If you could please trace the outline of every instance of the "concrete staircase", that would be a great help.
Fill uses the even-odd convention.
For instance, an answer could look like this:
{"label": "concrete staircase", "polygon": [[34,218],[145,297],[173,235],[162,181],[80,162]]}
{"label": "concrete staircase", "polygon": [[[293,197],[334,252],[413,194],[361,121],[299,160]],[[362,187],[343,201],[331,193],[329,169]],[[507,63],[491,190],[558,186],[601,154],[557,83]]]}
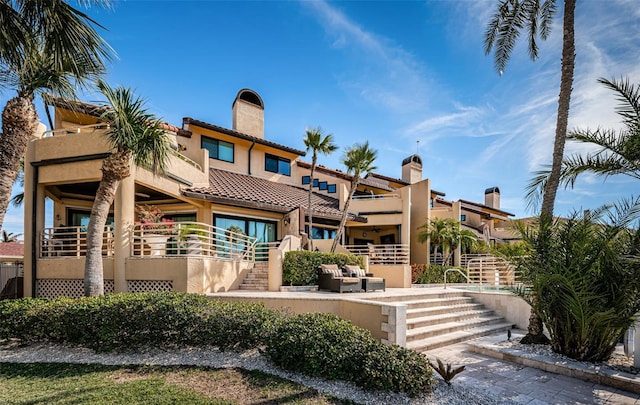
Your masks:
{"label": "concrete staircase", "polygon": [[506,339],[506,330],[511,329],[514,325],[477,302],[471,297],[465,296],[465,292],[459,291],[445,292],[439,291],[417,295],[398,297],[393,297],[390,301],[406,305],[406,320],[407,324],[406,337],[406,346],[411,349],[422,352],[492,334],[504,332]]}
{"label": "concrete staircase", "polygon": [[264,262],[255,262],[254,266],[246,277],[243,282],[239,287],[240,290],[259,291],[268,291],[268,262]]}

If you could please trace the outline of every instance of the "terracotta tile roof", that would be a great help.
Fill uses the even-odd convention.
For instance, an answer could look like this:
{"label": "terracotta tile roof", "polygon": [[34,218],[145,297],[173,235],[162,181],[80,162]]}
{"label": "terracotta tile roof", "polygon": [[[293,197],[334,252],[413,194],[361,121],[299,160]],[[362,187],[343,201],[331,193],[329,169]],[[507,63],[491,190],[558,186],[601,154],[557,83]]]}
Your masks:
{"label": "terracotta tile roof", "polygon": [[503,215],[510,216],[516,216],[513,214],[500,209],[494,208],[484,204],[472,202],[470,201],[461,199],[460,201],[465,204],[473,205],[479,207],[491,210]]}
{"label": "terracotta tile roof", "polygon": [[[301,187],[297,187],[243,174],[212,168],[209,173],[209,187],[190,187],[183,190],[182,194],[188,197],[208,200],[228,205],[255,208],[264,210],[284,213],[300,207],[307,209],[308,197],[308,190]],[[339,208],[338,200],[332,197],[313,192],[312,201],[314,208],[314,216],[339,220],[342,214]],[[366,223],[365,218],[350,214],[349,219]]]}
{"label": "terracotta tile roof", "polygon": [[17,242],[4,242],[0,244],[0,257],[14,257],[19,258],[17,257],[24,258],[24,244]]}
{"label": "terracotta tile roof", "polygon": [[193,125],[208,129],[238,138],[246,140],[288,152],[296,154],[299,156],[305,156],[306,152],[305,151],[292,148],[273,142],[260,138],[239,132],[202,121],[194,119],[186,116],[183,120],[183,126],[193,124]]}

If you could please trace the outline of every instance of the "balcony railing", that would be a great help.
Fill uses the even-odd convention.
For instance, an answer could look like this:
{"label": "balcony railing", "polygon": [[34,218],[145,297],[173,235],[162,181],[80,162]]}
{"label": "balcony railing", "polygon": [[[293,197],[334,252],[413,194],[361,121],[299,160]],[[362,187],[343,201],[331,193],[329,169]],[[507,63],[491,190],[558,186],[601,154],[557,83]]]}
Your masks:
{"label": "balcony railing", "polygon": [[[76,226],[72,227],[67,227],[45,228],[40,238],[40,257],[75,257],[86,256],[87,248],[87,237],[86,226]],[[106,226],[103,235],[103,243],[102,252],[103,256],[112,256],[114,252],[114,248],[113,244],[114,240],[114,232],[112,226]]]}
{"label": "balcony railing", "polygon": [[210,256],[223,259],[236,260],[245,260],[254,261],[256,253],[256,238],[205,224],[192,222],[169,223],[164,222],[152,224],[147,223],[135,225],[132,232],[131,256]]}
{"label": "balcony railing", "polygon": [[[258,249],[256,245],[256,238],[205,224],[193,222],[170,223],[169,222],[138,224],[134,225],[131,232],[131,256],[136,257],[150,256],[157,257],[184,256],[207,256],[231,260],[242,260],[255,261],[257,256],[268,258],[268,244]],[[45,228],[41,236],[39,257],[44,258],[71,257],[79,257],[86,256],[87,250],[87,233],[85,225],[84,226],[68,227]],[[112,227],[106,226],[103,235],[103,245],[102,252],[103,256],[112,256],[114,252],[114,233]]]}
{"label": "balcony railing", "polygon": [[371,244],[367,245],[349,245],[344,247],[353,254],[362,256],[367,255],[369,256],[369,263],[375,265],[400,265],[409,264],[409,245],[405,244],[396,244],[376,245]]}

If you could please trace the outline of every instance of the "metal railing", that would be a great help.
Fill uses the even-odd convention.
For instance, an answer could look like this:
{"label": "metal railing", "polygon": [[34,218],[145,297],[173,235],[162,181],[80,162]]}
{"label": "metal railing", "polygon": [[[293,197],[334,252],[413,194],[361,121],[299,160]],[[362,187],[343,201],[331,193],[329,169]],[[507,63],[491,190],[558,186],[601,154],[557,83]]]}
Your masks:
{"label": "metal railing", "polygon": [[361,195],[355,196],[354,195],[353,200],[369,200],[376,199],[374,200],[385,199],[401,199],[400,195],[396,194],[388,193],[390,194],[379,194]]}
{"label": "metal railing", "polygon": [[469,259],[466,265],[467,279],[469,284],[477,285],[481,288],[486,287],[494,288],[521,285],[521,273],[511,264],[506,259],[494,256],[484,256],[475,258]]}
{"label": "metal railing", "polygon": [[367,255],[369,256],[369,263],[376,265],[400,265],[409,264],[409,245],[405,244],[397,244],[371,245],[348,245],[344,247],[353,254],[362,256]]}
{"label": "metal railing", "polygon": [[254,261],[261,262],[268,261],[269,257],[269,250],[276,249],[280,246],[280,242],[259,242],[255,244],[254,255]]}
{"label": "metal railing", "polygon": [[[87,248],[87,232],[85,226],[75,226],[71,227],[65,227],[45,228],[42,233],[40,239],[40,248],[39,257],[43,258],[50,257],[75,257],[86,256]],[[112,256],[114,252],[114,236],[113,227],[106,225],[103,235],[103,241],[102,254],[105,256]]]}
{"label": "metal railing", "polygon": [[[193,222],[161,222],[153,223],[135,224],[131,231],[131,256],[137,257],[146,256],[162,257],[173,256],[210,256],[223,259],[255,261],[257,255],[268,258],[268,250],[260,251],[256,245],[256,238],[205,224]],[[87,250],[87,232],[84,226],[45,228],[41,234],[39,258],[78,257],[86,256]],[[114,228],[108,225],[103,233],[103,245],[102,252],[103,256],[112,256],[114,252]]]}
{"label": "metal railing", "polygon": [[183,222],[175,223],[162,222],[158,223],[135,224],[132,233],[131,256],[155,256],[159,257],[172,256],[210,256],[218,258],[240,261],[245,260],[254,261],[256,253],[256,238],[222,228],[195,222]]}
{"label": "metal railing", "polygon": [[467,284],[471,283],[470,282],[469,277],[464,272],[457,268],[449,268],[444,271],[444,287],[446,290],[447,286],[447,274],[451,272],[456,272],[462,275],[467,280]]}

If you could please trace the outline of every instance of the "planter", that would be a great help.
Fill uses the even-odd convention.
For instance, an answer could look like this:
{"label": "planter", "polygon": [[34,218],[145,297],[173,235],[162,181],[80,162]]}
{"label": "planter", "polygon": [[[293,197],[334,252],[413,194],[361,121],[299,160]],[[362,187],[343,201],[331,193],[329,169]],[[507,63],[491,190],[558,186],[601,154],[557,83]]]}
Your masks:
{"label": "planter", "polygon": [[169,240],[170,236],[164,235],[152,234],[148,234],[143,237],[144,243],[150,247],[151,251],[151,256],[165,256],[166,252],[167,241]]}

